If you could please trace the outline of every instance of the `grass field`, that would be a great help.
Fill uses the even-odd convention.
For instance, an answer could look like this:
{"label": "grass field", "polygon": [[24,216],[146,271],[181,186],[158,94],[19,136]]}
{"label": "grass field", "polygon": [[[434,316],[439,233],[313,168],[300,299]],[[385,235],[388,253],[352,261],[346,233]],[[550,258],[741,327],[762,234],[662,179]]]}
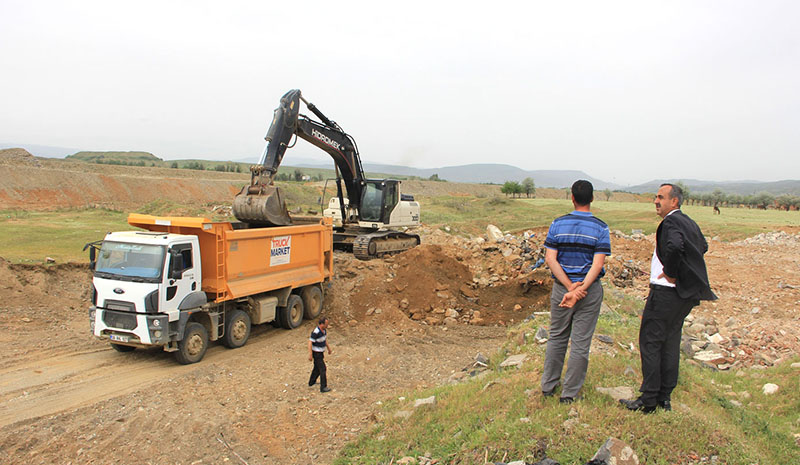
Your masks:
{"label": "grass field", "polygon": [[[13,262],[43,262],[48,255],[58,261],[84,261],[88,258],[81,250],[85,243],[100,239],[109,231],[130,229],[126,222],[128,212],[100,209],[69,209],[50,212],[32,212],[20,210],[0,211],[0,257]],[[510,199],[503,197],[436,196],[432,197],[420,197],[423,224],[438,226],[448,225],[455,233],[475,235],[484,234],[487,224],[491,223],[506,231],[519,231],[527,228],[548,227],[553,218],[572,211],[572,203],[564,199]],[[698,222],[706,235],[710,237],[718,236],[722,240],[737,240],[763,232],[789,227],[800,227],[800,212],[735,208],[722,208],[722,215],[713,215],[710,207],[685,206],[683,210]],[[592,211],[613,229],[629,234],[635,229],[641,229],[645,234],[654,233],[660,219],[651,203],[596,201]],[[321,188],[293,183],[282,183],[289,202],[304,214],[319,211],[318,200],[321,193]],[[183,205],[168,201],[160,201],[143,205],[134,212],[158,215],[206,216],[219,221],[203,205]]]}
{"label": "grass field", "polygon": [[[508,199],[503,197],[491,198],[457,197],[448,196],[421,199],[422,209],[422,221],[427,224],[447,225],[458,231],[471,234],[480,234],[484,232],[487,224],[492,223],[505,231],[515,231],[526,228],[547,227],[555,217],[571,212],[573,207],[568,199]],[[681,209],[696,221],[708,237],[718,236],[722,240],[737,240],[763,232],[788,227],[800,227],[800,212],[735,208],[722,208],[721,215],[713,215],[711,207],[685,206]],[[595,201],[592,205],[593,213],[607,223],[611,229],[629,234],[635,229],[640,229],[646,234],[654,233],[660,220],[652,203]]]}
{"label": "grass field", "polygon": [[[523,460],[531,464],[547,456],[563,464],[584,464],[608,437],[615,437],[631,445],[642,463],[655,464],[714,463],[711,456],[717,456],[717,463],[733,465],[800,463],[800,449],[794,442],[792,432],[800,420],[800,381],[788,362],[768,371],[752,370],[739,377],[733,372],[715,372],[683,362],[679,385],[673,394],[674,410],[650,415],[626,411],[610,397],[596,391],[596,387],[628,386],[638,388],[633,378],[623,375],[626,367],[640,371],[639,355],[620,348],[616,343],[627,345],[637,339],[639,321],[634,310],[642,304],[627,297],[605,299],[615,311],[601,316],[596,333],[613,336],[616,355],[593,350],[582,400],[571,405],[560,405],[557,398],[544,398],[538,389],[545,347],[531,341],[520,346],[520,333],[534,334],[538,326],[547,324],[547,317],[541,317],[510,330],[506,345],[491,357],[490,370],[486,376],[456,385],[398,394],[404,397],[390,400],[384,405],[382,419],[373,429],[345,448],[336,464],[388,464],[404,456],[421,456],[427,453],[442,463],[478,463]],[[395,417],[399,410],[413,411],[414,400],[436,395],[435,407],[414,412],[406,419]],[[527,353],[528,358],[521,368],[501,369],[498,364],[509,354]],[[779,383],[781,391],[768,399],[760,390],[765,382]],[[573,409],[578,415],[572,421],[569,412]],[[733,405],[738,398],[743,406]]]}

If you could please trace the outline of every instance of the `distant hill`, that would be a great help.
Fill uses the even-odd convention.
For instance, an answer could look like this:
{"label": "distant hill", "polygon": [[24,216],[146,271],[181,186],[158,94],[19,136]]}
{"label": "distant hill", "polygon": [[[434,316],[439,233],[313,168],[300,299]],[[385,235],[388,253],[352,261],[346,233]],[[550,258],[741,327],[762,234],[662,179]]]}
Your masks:
{"label": "distant hill", "polygon": [[34,156],[50,158],[63,158],[78,151],[78,149],[52,146],[38,145],[30,144],[10,143],[0,142],[0,149],[15,148],[23,148],[25,149]]}
{"label": "distant hill", "polygon": [[149,164],[154,163],[160,164],[163,160],[148,152],[132,151],[127,152],[115,151],[101,152],[85,151],[81,151],[66,157],[66,159],[83,161],[93,163],[120,164],[127,164],[127,165],[139,163]]}
{"label": "distant hill", "polygon": [[[475,164],[423,169],[395,165],[364,163],[363,167],[366,172],[384,173],[397,176],[415,176],[425,180],[435,174],[441,179],[453,182],[468,183],[484,183],[501,184],[507,181],[521,181],[529,177],[533,179],[537,187],[547,187],[562,188],[571,186],[578,179],[590,180],[596,189],[600,190],[608,188],[612,189],[619,189],[623,187],[590,176],[582,171],[572,170],[535,170],[527,171],[511,165],[501,164]],[[300,167],[318,168],[322,166],[318,164],[292,164],[290,160],[284,160],[284,164]]]}
{"label": "distant hill", "polygon": [[656,192],[661,184],[667,182],[680,182],[687,186],[692,193],[712,192],[717,189],[729,194],[750,195],[762,192],[766,192],[776,195],[787,194],[796,195],[800,195],[800,180],[786,180],[770,182],[754,181],[709,181],[690,179],[672,179],[668,180],[655,180],[642,184],[626,188],[625,190],[635,193],[652,193]]}

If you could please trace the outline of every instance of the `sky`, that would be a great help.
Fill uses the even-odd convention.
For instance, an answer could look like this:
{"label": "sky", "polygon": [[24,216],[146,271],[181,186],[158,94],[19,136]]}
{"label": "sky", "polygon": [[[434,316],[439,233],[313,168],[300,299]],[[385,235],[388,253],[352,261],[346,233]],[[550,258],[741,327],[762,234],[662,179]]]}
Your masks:
{"label": "sky", "polygon": [[[192,158],[226,160],[259,159],[272,114],[283,94],[294,87],[356,140],[363,162],[430,168],[477,163],[504,163],[528,170],[579,170],[608,182],[629,186],[655,179],[760,180],[800,179],[800,2],[790,1],[491,1],[244,1],[0,1],[0,142],[56,146],[88,150],[144,150],[164,159]],[[286,155],[285,164],[293,157],[330,162],[329,156],[301,140]]]}

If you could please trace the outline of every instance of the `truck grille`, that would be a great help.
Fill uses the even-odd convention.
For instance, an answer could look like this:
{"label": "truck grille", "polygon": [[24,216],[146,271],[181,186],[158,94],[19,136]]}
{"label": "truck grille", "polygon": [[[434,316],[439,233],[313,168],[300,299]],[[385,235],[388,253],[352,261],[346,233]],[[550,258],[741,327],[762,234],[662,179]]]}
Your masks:
{"label": "truck grille", "polygon": [[127,313],[106,310],[103,314],[103,321],[108,327],[126,330],[134,330],[137,326],[137,322],[136,315]]}

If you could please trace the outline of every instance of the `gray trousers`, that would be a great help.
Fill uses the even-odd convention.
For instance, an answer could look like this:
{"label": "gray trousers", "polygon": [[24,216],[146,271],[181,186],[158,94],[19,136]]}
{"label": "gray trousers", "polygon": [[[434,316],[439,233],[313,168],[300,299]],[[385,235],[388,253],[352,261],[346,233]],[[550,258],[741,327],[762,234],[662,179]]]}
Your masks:
{"label": "gray trousers", "polygon": [[551,391],[558,386],[560,380],[567,348],[571,340],[570,355],[561,393],[561,397],[576,397],[584,382],[588,365],[589,352],[592,339],[603,299],[603,289],[598,279],[590,287],[585,298],[579,301],[571,308],[564,308],[558,306],[567,290],[559,281],[554,283],[551,295],[551,315],[549,339],[547,343],[541,386],[543,392]]}

